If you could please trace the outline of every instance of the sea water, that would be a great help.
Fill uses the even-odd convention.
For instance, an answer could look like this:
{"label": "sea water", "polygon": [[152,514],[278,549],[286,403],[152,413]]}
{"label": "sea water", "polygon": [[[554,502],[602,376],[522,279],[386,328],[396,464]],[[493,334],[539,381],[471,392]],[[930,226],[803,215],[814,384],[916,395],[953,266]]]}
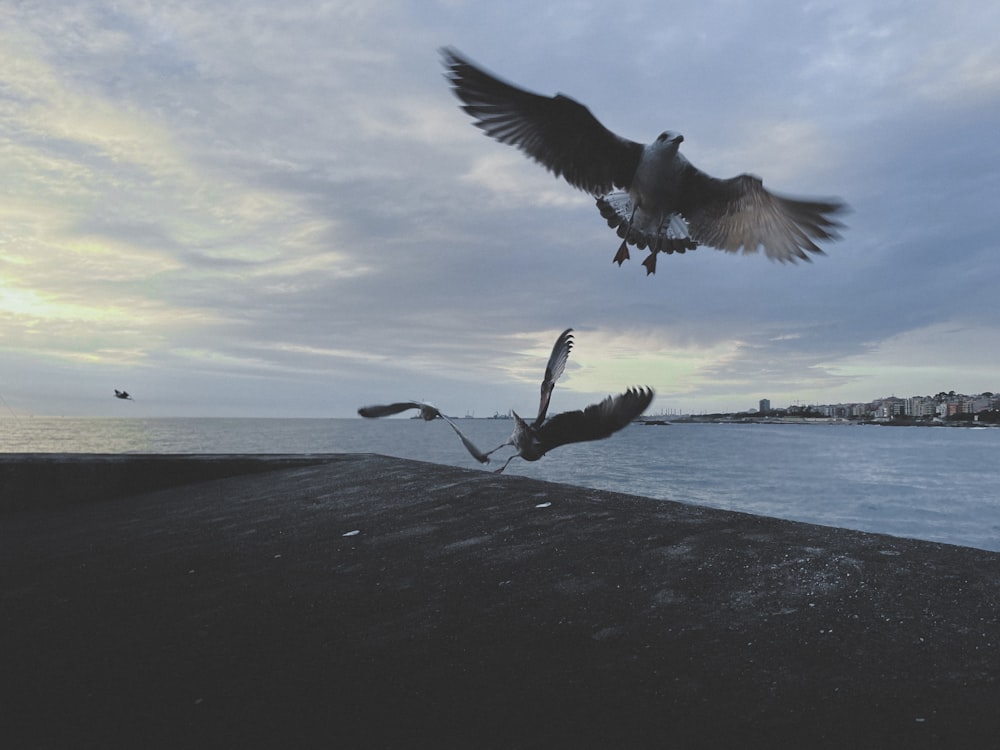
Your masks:
{"label": "sea water", "polygon": [[[853,425],[736,424],[675,423],[668,425],[632,425],[607,440],[562,446],[533,464],[514,458],[506,472],[551,481],[789,519],[1000,551],[1000,428],[888,427]],[[0,452],[205,454],[210,453],[374,453],[485,470],[499,467],[512,449],[498,451],[488,468],[475,463],[446,423],[407,419],[102,419],[21,417],[0,419]],[[513,424],[510,420],[462,419],[459,427],[483,450],[494,448],[509,437]]]}

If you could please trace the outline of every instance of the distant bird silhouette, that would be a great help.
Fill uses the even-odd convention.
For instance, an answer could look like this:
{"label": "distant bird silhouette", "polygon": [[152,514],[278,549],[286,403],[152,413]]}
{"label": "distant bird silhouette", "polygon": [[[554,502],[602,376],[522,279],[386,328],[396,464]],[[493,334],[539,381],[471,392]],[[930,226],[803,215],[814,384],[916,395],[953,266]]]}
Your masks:
{"label": "distant bird silhouette", "polygon": [[540,390],[539,410],[535,420],[529,424],[514,412],[515,428],[510,438],[496,448],[483,454],[487,458],[496,451],[512,445],[518,453],[509,457],[497,473],[502,473],[512,459],[518,456],[528,461],[536,461],[553,449],[566,444],[603,439],[624,428],[648,407],[655,395],[650,388],[629,389],[618,396],[609,396],[599,403],[591,405],[582,410],[560,413],[545,421],[555,383],[563,373],[573,342],[572,329],[567,329],[557,338],[547,364]]}
{"label": "distant bird silhouette", "polygon": [[128,400],[134,400],[130,394],[126,391],[122,391],[115,388],[115,397],[119,399]]}
{"label": "distant bird silhouette", "polygon": [[489,74],[450,47],[441,50],[447,78],[474,124],[494,139],[516,147],[573,186],[595,196],[600,213],[623,240],[613,260],[620,265],[629,257],[629,244],[651,252],[643,262],[648,274],[655,273],[657,253],[682,253],[701,244],[730,252],[756,253],[762,247],[768,258],[782,262],[811,261],[809,254],[825,254],[815,241],[838,239],[839,222],[831,218],[846,207],[837,199],[802,199],[780,196],[765,189],[760,178],[746,173],[730,179],[717,179],[695,168],[678,150],[684,136],[670,131],[662,132],[654,142],[645,145],[620,137],[603,126],[584,105],[560,93],[551,98],[524,90]]}
{"label": "distant bird silhouette", "polygon": [[375,418],[397,414],[412,409],[419,409],[421,419],[428,421],[440,418],[447,422],[459,437],[469,453],[481,463],[488,463],[488,457],[480,452],[476,447],[461,431],[453,421],[432,404],[416,401],[406,401],[383,405],[372,405],[359,408],[358,412],[362,417]]}

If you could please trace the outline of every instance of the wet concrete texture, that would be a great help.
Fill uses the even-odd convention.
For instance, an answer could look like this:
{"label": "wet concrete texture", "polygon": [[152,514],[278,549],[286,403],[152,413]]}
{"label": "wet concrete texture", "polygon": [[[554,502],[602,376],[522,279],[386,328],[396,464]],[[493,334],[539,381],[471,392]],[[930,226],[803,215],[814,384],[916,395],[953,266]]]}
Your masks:
{"label": "wet concrete texture", "polygon": [[[817,526],[373,455],[267,457],[9,456],[0,459],[0,581],[4,695],[0,734],[26,747],[461,747],[465,748],[994,747],[998,733],[1000,556],[991,552]],[[99,475],[104,491],[79,493],[84,477]],[[17,490],[28,486],[44,506],[32,511]]]}

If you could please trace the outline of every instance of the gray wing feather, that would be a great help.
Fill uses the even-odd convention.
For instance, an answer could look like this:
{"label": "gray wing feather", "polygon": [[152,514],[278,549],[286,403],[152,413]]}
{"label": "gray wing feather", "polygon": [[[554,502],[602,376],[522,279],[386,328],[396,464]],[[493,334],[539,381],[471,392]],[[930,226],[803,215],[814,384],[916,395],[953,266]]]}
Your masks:
{"label": "gray wing feather", "polygon": [[595,195],[604,195],[616,187],[628,189],[642,154],[642,144],[621,138],[603,126],[584,105],[562,94],[548,97],[529,92],[489,74],[450,47],[441,50],[447,77],[456,95],[463,103],[462,109],[472,116],[477,127],[500,142],[515,146],[558,176],[564,177],[571,185]]}
{"label": "gray wing feather", "polygon": [[362,417],[375,418],[397,414],[410,409],[419,409],[423,419],[430,421],[438,417],[446,421],[459,437],[469,453],[481,463],[489,463],[489,457],[483,453],[466,437],[452,420],[431,404],[415,401],[407,401],[383,405],[372,405],[359,408],[358,412]]}
{"label": "gray wing feather", "polygon": [[782,196],[767,191],[758,177],[746,174],[727,180],[714,178],[689,165],[683,175],[680,210],[688,223],[691,237],[699,243],[730,252],[756,253],[762,247],[768,258],[782,262],[811,261],[809,253],[820,255],[825,254],[815,241],[839,238],[837,230],[843,225],[832,217],[846,208],[839,200],[805,200]]}
{"label": "gray wing feather", "polygon": [[541,425],[547,413],[551,396],[555,383],[563,373],[573,344],[572,329],[570,328],[561,333],[554,345],[547,364],[544,377],[540,389],[540,397],[539,410],[534,423],[535,427]]}
{"label": "gray wing feather", "polygon": [[451,427],[459,437],[468,451],[475,459],[481,463],[489,463],[488,455],[479,450],[461,431],[451,419],[442,414],[441,416]]}
{"label": "gray wing feather", "polygon": [[421,402],[410,401],[381,405],[371,405],[362,407],[358,409],[359,415],[368,418],[375,418],[393,415],[400,413],[409,409],[423,409],[430,406]]}
{"label": "gray wing feather", "polygon": [[601,402],[588,406],[583,411],[564,412],[553,417],[538,429],[537,436],[545,452],[565,444],[603,439],[626,427],[629,423],[642,414],[652,401],[655,392],[650,388],[631,388],[617,396],[609,396]]}

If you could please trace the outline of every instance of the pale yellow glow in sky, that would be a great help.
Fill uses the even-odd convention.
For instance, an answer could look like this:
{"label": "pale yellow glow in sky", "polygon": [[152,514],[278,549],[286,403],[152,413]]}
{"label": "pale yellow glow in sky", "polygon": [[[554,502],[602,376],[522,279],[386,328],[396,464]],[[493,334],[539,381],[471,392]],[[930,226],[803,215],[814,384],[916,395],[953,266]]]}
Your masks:
{"label": "pale yellow glow in sky", "polygon": [[[653,335],[638,333],[626,334],[605,330],[574,331],[574,344],[565,373],[557,387],[571,392],[616,394],[631,386],[655,385],[658,390],[668,391],[672,394],[683,394],[697,388],[706,369],[720,365],[739,351],[741,343],[737,341],[726,341],[716,345],[703,347],[673,343]],[[559,333],[555,331],[545,345],[539,343],[525,350],[524,356],[509,368],[510,376],[529,383],[540,383],[552,346]]]}

